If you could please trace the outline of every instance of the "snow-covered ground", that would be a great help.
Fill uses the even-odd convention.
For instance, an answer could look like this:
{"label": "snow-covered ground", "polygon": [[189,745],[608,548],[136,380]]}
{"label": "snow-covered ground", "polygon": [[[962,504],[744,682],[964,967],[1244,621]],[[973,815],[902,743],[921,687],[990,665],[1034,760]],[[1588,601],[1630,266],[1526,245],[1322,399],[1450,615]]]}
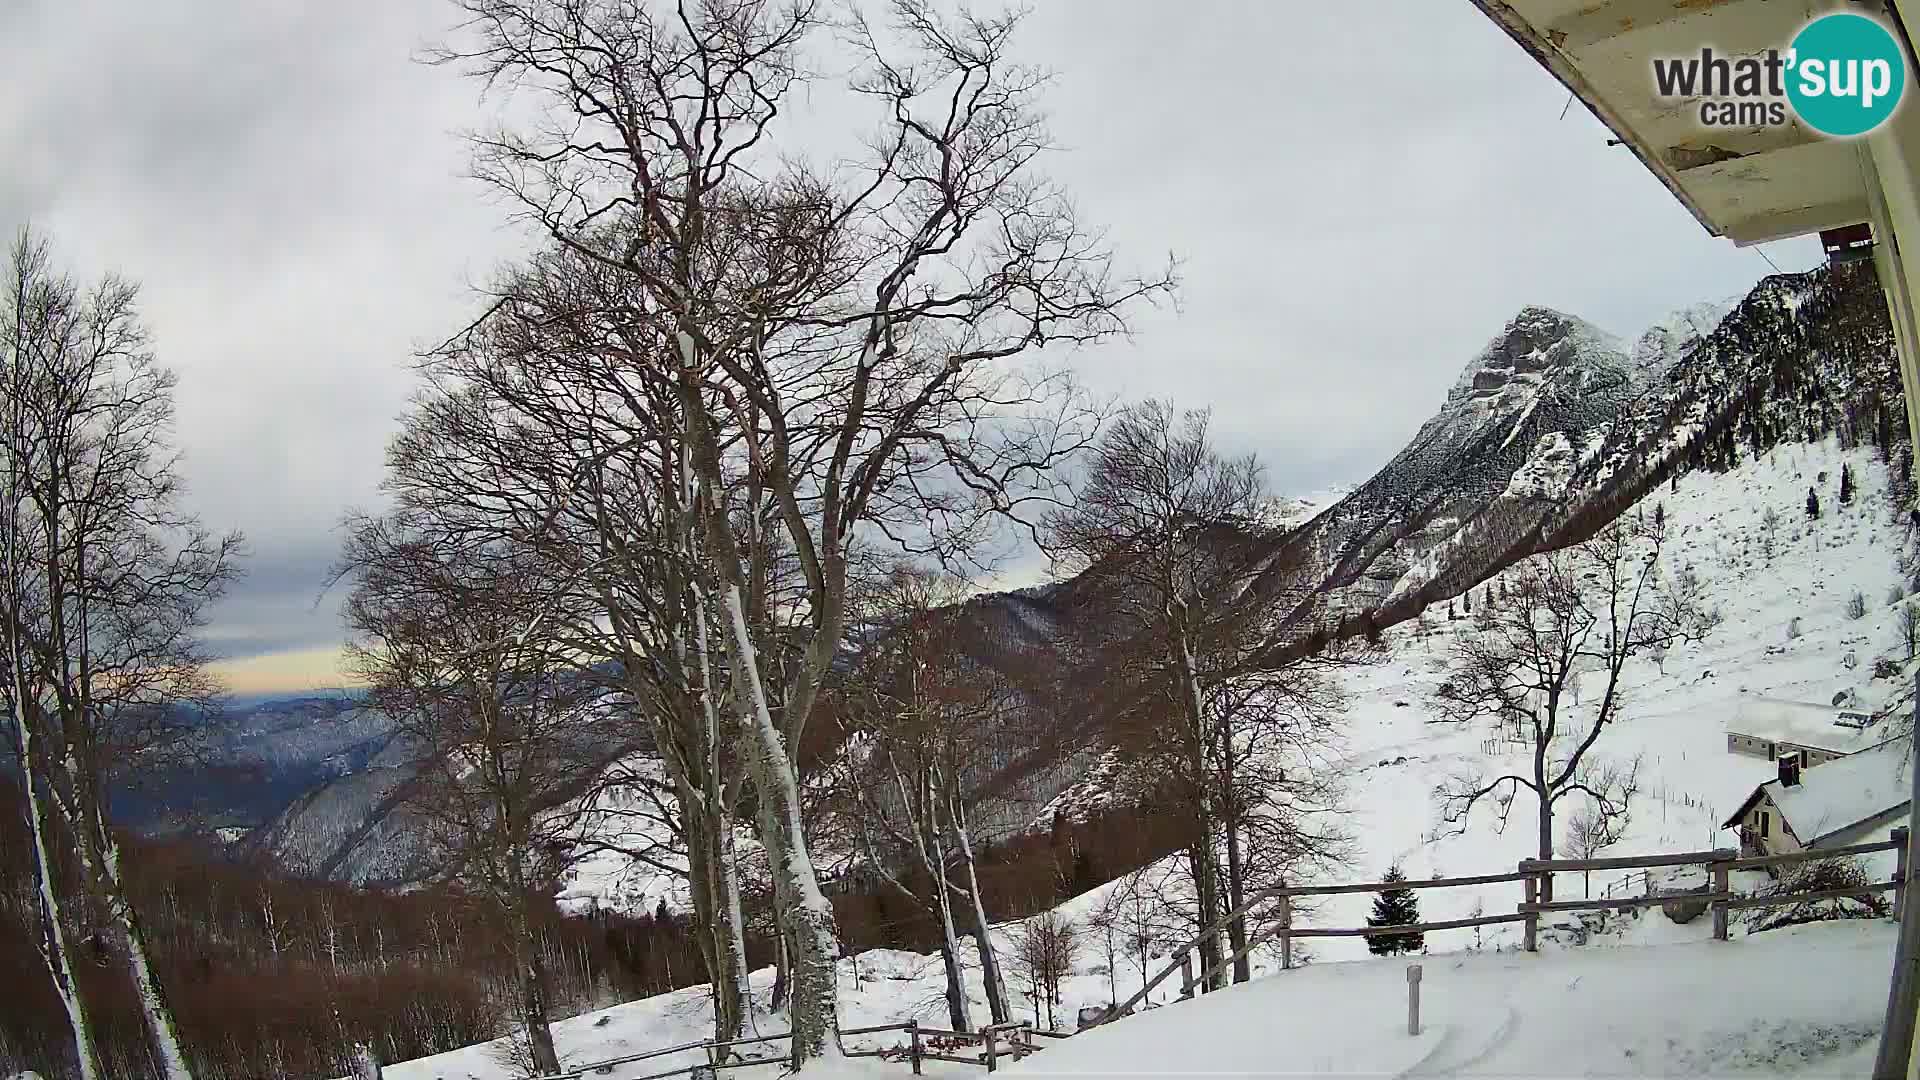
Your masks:
{"label": "snow-covered ground", "polygon": [[1004,1071],[1015,1076],[1151,1076],[1167,1078],[1313,1075],[1431,1077],[1462,1076],[1862,1076],[1869,1073],[1885,1004],[1895,928],[1883,921],[1809,925],[1731,942],[1421,958],[1422,1033],[1406,1033],[1407,961],[1382,959],[1312,966],[1131,1017],[1058,1043]]}
{"label": "snow-covered ground", "polygon": [[[712,1038],[712,1008],[704,985],[623,1004],[560,1021],[552,1027],[563,1065],[576,1066]],[[874,1026],[917,1018],[931,1026],[946,1026],[939,958],[888,950],[874,950],[840,961],[840,1015],[843,1028]],[[386,1067],[386,1080],[509,1080],[518,1074],[502,1061],[503,1042],[478,1045]],[[687,1051],[652,1059],[613,1074],[617,1076],[656,1073],[703,1062],[703,1052]],[[905,1035],[894,1032],[846,1038],[848,1049],[869,1049],[902,1045]],[[854,1059],[846,1075],[900,1075],[908,1072],[905,1066]],[[929,1061],[926,1076],[985,1075],[976,1067]],[[757,1000],[764,1006],[771,992],[772,968],[753,973],[751,981]],[[787,1026],[783,1017],[762,1013],[751,1034],[784,1032]],[[752,1056],[778,1056],[785,1049],[782,1043],[747,1051]],[[780,1075],[776,1066],[739,1073],[748,1077]],[[975,972],[975,996],[985,1000]]]}
{"label": "snow-covered ground", "polygon": [[[1569,1075],[1582,1072],[1692,1074],[1864,1071],[1883,1005],[1893,937],[1887,923],[1823,925],[1709,942],[1709,919],[1676,926],[1657,912],[1619,918],[1587,948],[1566,947],[1573,934],[1551,934],[1542,955],[1519,954],[1517,924],[1427,934],[1427,1035],[1396,1034],[1405,1000],[1404,963],[1370,959],[1360,939],[1314,939],[1307,968],[1131,1019],[1052,1048],[1021,1066],[1024,1071],[1116,1075],[1166,1068],[1199,1072]],[[1843,690],[1868,710],[1887,704],[1905,679],[1874,678],[1875,659],[1907,656],[1890,593],[1903,585],[1885,470],[1869,447],[1845,451],[1833,443],[1785,446],[1725,474],[1695,473],[1651,493],[1640,511],[1663,505],[1670,533],[1667,570],[1696,573],[1720,624],[1701,642],[1627,666],[1624,716],[1594,751],[1617,761],[1641,757],[1641,791],[1624,837],[1606,855],[1733,846],[1718,824],[1775,767],[1726,752],[1725,723],[1744,694],[1826,703]],[[1446,835],[1432,791],[1451,776],[1522,760],[1484,727],[1439,723],[1434,694],[1445,679],[1449,642],[1471,619],[1446,620],[1444,604],[1425,621],[1388,630],[1391,659],[1348,676],[1341,759],[1358,851],[1338,880],[1376,880],[1395,862],[1413,878],[1499,873],[1532,854],[1529,797],[1523,792],[1503,833],[1490,809],[1477,810],[1463,834]],[[561,1022],[555,1035],[567,1060],[582,1063],[704,1038],[712,1021],[703,988],[696,987]],[[914,1018],[945,1027],[938,958],[878,950],[841,961],[842,1024],[855,1027]],[[1142,982],[1138,965],[1121,957],[1110,966],[1100,937],[1085,931],[1076,972],[1066,980],[1054,1025],[1071,1030],[1078,1008],[1126,996]],[[388,1068],[393,1080],[499,1080],[510,1074],[485,1046]],[[1435,920],[1514,910],[1519,884],[1421,891],[1421,916]],[[1330,896],[1303,925],[1361,926],[1372,895]],[[1605,891],[1626,872],[1595,872],[1590,883],[1562,878],[1559,896]],[[607,898],[613,867],[594,867],[574,895]],[[1112,884],[1063,904],[1061,912],[1083,922]],[[1848,506],[1837,500],[1841,463],[1851,465],[1857,492]],[[970,972],[976,1020],[987,1014],[977,970]],[[1154,993],[1156,1005],[1178,1000],[1177,976]],[[1803,512],[1810,485],[1823,505],[1817,522]],[[1865,616],[1851,619],[1847,609],[1856,592],[1865,598]],[[760,971],[753,982],[764,1002],[772,972]],[[889,1068],[861,1061],[848,1076]]]}

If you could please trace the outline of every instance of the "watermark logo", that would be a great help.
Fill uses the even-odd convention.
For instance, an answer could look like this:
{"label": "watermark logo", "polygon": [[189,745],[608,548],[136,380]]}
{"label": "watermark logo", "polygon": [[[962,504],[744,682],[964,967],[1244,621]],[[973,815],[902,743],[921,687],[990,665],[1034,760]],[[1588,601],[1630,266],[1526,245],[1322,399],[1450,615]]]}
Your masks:
{"label": "watermark logo", "polygon": [[1773,48],[1759,54],[1726,56],[1704,47],[1699,55],[1653,60],[1655,88],[1660,97],[1679,99],[1701,98],[1698,115],[1702,125],[1710,127],[1784,126],[1790,113],[1816,132],[1833,137],[1853,137],[1871,132],[1892,115],[1904,92],[1907,74],[1902,49],[1894,34],[1876,20],[1855,13],[1834,13],[1815,19],[1802,28],[1785,52]]}

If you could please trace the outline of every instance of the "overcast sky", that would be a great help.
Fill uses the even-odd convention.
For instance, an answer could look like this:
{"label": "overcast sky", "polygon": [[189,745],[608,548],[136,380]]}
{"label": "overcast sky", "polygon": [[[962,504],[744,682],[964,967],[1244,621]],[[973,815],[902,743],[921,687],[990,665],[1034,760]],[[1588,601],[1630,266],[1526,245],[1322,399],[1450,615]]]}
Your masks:
{"label": "overcast sky", "polygon": [[[1062,151],[1048,164],[1127,257],[1150,264],[1172,251],[1185,262],[1181,306],[1139,319],[1137,341],[1083,352],[1076,364],[1097,390],[1213,407],[1222,441],[1264,457],[1277,491],[1302,493],[1365,479],[1430,415],[1459,371],[1521,304],[1548,304],[1628,336],[1680,305],[1742,292],[1770,269],[1759,253],[1713,239],[1577,104],[1561,119],[1567,93],[1465,0],[1039,1],[1023,32],[1022,51],[1059,73],[1047,102]],[[465,172],[464,130],[485,116],[473,85],[410,58],[452,25],[445,0],[326,4],[299,0],[13,0],[0,4],[0,222],[47,227],[67,264],[89,276],[111,268],[140,279],[161,358],[180,372],[179,429],[193,504],[213,527],[243,529],[252,545],[247,577],[217,611],[213,636],[238,690],[290,689],[337,684],[338,598],[320,596],[343,510],[375,505],[382,450],[411,387],[410,352],[457,329],[475,308],[470,288],[522,242]],[[1814,264],[1818,246],[1806,239],[1765,249],[1787,271]]]}

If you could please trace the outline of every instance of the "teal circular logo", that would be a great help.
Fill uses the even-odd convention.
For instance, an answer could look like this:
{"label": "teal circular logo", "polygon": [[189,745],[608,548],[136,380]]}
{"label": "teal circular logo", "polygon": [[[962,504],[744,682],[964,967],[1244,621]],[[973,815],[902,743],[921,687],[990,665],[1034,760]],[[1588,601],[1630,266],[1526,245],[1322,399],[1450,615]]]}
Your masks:
{"label": "teal circular logo", "polygon": [[1819,133],[1839,137],[1857,136],[1874,130],[1891,115],[1901,99],[1905,83],[1906,67],[1901,46],[1892,33],[1879,22],[1859,14],[1835,12],[1809,22],[1793,39],[1788,61],[1787,97],[1799,118]]}

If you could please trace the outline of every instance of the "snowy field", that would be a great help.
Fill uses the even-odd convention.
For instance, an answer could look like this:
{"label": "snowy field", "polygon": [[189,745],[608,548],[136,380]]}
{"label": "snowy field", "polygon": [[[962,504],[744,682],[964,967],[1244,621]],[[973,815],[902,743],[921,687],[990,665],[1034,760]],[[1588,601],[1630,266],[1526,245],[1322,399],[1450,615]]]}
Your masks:
{"label": "snowy field", "polygon": [[[1303,941],[1308,966],[1192,1003],[1179,1003],[1177,975],[1153,994],[1161,1008],[1052,1048],[1020,1066],[1027,1074],[1130,1075],[1165,1069],[1227,1076],[1311,1071],[1377,1075],[1696,1075],[1864,1074],[1883,1007],[1893,935],[1889,923],[1859,922],[1780,930],[1714,944],[1707,918],[1677,926],[1657,912],[1614,917],[1588,947],[1576,947],[1570,918],[1547,930],[1541,955],[1520,954],[1518,924],[1427,934],[1428,1033],[1415,1039],[1403,1035],[1404,961],[1372,960],[1359,938]],[[1735,845],[1719,823],[1775,766],[1726,752],[1725,722],[1744,694],[1826,703],[1845,690],[1864,708],[1886,705],[1911,674],[1890,593],[1902,584],[1884,469],[1869,448],[1843,452],[1831,443],[1787,446],[1725,474],[1696,473],[1652,493],[1640,509],[1665,504],[1669,572],[1691,567],[1721,622],[1701,643],[1674,648],[1662,667],[1644,659],[1628,664],[1624,715],[1593,752],[1619,761],[1641,756],[1641,787],[1626,834],[1608,856]],[[1434,694],[1445,678],[1451,635],[1470,631],[1471,619],[1446,620],[1443,604],[1425,622],[1389,629],[1390,660],[1350,675],[1340,757],[1359,851],[1334,881],[1376,880],[1394,862],[1413,878],[1503,873],[1531,854],[1531,797],[1523,794],[1504,833],[1489,808],[1476,811],[1464,834],[1446,835],[1432,791],[1451,775],[1524,760],[1484,727],[1439,723]],[[554,1032],[565,1061],[584,1063],[708,1037],[712,1016],[701,986],[560,1022]],[[939,958],[873,950],[841,962],[842,1024],[851,1027],[915,1019],[945,1027]],[[1120,957],[1109,970],[1103,944],[1088,931],[1053,1024],[1071,1030],[1078,1008],[1126,997],[1142,983],[1138,965]],[[392,1080],[501,1080],[514,1074],[484,1045],[388,1068]],[[1419,892],[1422,918],[1438,920],[1514,910],[1519,883]],[[1331,897],[1302,925],[1361,926],[1374,898],[1360,894]],[[1562,898],[1619,887],[1626,872],[1595,872],[1590,883],[1568,874],[1556,886]],[[596,866],[574,894],[607,897],[622,867]],[[904,1067],[865,1061],[842,1065],[847,1076],[905,1075]],[[1062,912],[1082,921],[1111,885],[1062,904]],[[1842,462],[1851,465],[1857,491],[1849,506],[1836,499]],[[1875,659],[1901,661],[1901,678],[1874,679]],[[987,1012],[977,969],[969,972],[976,1021]],[[653,901],[663,889],[626,878],[621,889]],[[1823,515],[1813,522],[1803,513],[1809,485],[1819,491]],[[697,1061],[692,1053],[646,1063],[650,1072]],[[1011,979],[1018,1010],[1047,1020]],[[773,972],[765,970],[752,981],[764,1004]],[[1848,617],[1853,594],[1865,597],[1865,617]],[[783,1030],[783,1018],[762,1016],[760,1030]],[[1272,971],[1274,959],[1256,955],[1256,971]]]}
{"label": "snowy field", "polygon": [[1382,959],[1313,966],[1148,1012],[1055,1044],[1005,1071],[1016,1076],[1274,1077],[1295,1075],[1428,1077],[1693,1076],[1864,1076],[1869,1073],[1885,1005],[1894,929],[1888,922],[1804,926],[1731,942],[1422,958],[1422,1033],[1406,1034],[1406,961]]}

